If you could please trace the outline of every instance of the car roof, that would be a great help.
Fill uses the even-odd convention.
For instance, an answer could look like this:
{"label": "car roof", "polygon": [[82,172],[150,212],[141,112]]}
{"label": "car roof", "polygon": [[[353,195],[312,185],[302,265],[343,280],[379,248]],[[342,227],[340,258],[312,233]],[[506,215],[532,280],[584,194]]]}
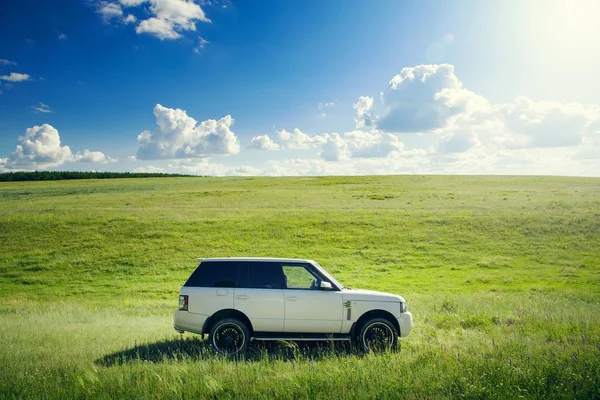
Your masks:
{"label": "car roof", "polygon": [[224,257],[222,258],[198,258],[198,261],[202,262],[203,261],[252,261],[273,262],[293,262],[314,263],[314,261],[306,259],[283,258],[255,257]]}

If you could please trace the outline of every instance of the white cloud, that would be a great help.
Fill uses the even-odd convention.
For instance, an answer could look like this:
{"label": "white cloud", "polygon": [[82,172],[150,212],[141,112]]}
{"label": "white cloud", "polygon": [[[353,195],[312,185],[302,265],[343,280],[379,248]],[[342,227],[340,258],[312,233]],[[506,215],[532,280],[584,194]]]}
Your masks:
{"label": "white cloud", "polygon": [[418,132],[429,131],[445,127],[449,118],[464,111],[469,102],[476,101],[477,95],[464,89],[462,84],[456,76],[452,65],[444,64],[440,65],[423,65],[405,68],[390,81],[388,89],[381,95],[386,111],[377,124],[379,128],[389,132]]}
{"label": "white cloud", "polygon": [[60,137],[58,132],[52,125],[44,124],[41,126],[35,126],[26,130],[25,135],[18,138],[18,140],[21,144],[17,145],[15,152],[11,153],[4,163],[5,169],[22,169],[26,170],[43,169],[58,166],[71,159],[71,151],[69,146],[61,146]]}
{"label": "white cloud", "polygon": [[391,152],[402,150],[403,145],[395,135],[383,132],[366,132],[357,130],[343,134],[347,141],[352,158],[376,158],[387,157]]}
{"label": "white cloud", "polygon": [[201,37],[199,37],[198,40],[198,44],[196,48],[194,49],[194,53],[198,54],[200,53],[202,49],[204,49],[206,45],[206,44],[210,43],[208,41]]}
{"label": "white cloud", "polygon": [[196,175],[223,176],[251,176],[260,174],[260,169],[248,166],[231,166],[220,164],[210,162],[209,158],[202,158],[204,159],[197,159],[177,160],[169,164],[168,167],[174,170],[178,173]]}
{"label": "white cloud", "polygon": [[104,164],[110,162],[114,162],[118,161],[109,157],[105,154],[101,152],[97,151],[91,151],[86,149],[82,152],[78,153],[73,156],[73,161],[79,162],[100,163]]}
{"label": "white cloud", "polygon": [[139,34],[144,33],[148,33],[153,35],[157,37],[162,40],[169,39],[176,39],[182,37],[179,33],[175,31],[174,26],[172,23],[166,20],[153,17],[143,21],[142,20],[135,30]]}
{"label": "white cloud", "polygon": [[137,154],[137,159],[162,159],[195,158],[218,154],[237,154],[240,150],[238,138],[230,129],[234,121],[230,114],[218,120],[206,120],[197,125],[197,121],[187,115],[186,111],[178,109],[170,109],[157,104],[154,108],[154,113],[158,127],[153,133],[146,130],[138,136],[139,148]]}
{"label": "white cloud", "polygon": [[326,168],[327,163],[321,160],[309,159],[289,159],[281,161],[275,160],[268,161],[266,168],[260,171],[260,175],[273,176],[304,176],[327,175],[333,175],[333,173]]}
{"label": "white cloud", "polygon": [[115,18],[119,18],[122,17],[123,13],[121,6],[117,3],[114,3],[105,1],[101,1],[98,8],[98,12],[102,17],[105,22],[109,22]]}
{"label": "white cloud", "polygon": [[465,130],[467,131],[455,132],[444,135],[439,138],[435,146],[436,150],[441,154],[454,153],[463,153],[479,145],[479,142],[477,136],[473,130]]}
{"label": "white cloud", "polygon": [[373,98],[368,96],[361,96],[358,100],[353,106],[353,107],[356,112],[355,122],[357,128],[369,127],[373,125],[374,120],[373,105]]}
{"label": "white cloud", "polygon": [[[295,128],[292,132],[285,130],[278,131],[278,137],[281,144],[280,148],[289,149],[320,149],[319,155],[325,160],[330,161],[335,161],[344,160],[352,158],[369,158],[386,157],[391,153],[402,149],[403,145],[395,135],[379,131],[366,132],[360,130],[356,130],[339,135],[338,133],[324,133],[320,135],[311,136]],[[278,145],[266,135],[254,137],[250,147],[255,148],[262,148],[265,146]]]}
{"label": "white cloud", "polygon": [[323,117],[323,118],[327,116],[326,111],[326,109],[333,107],[337,103],[334,101],[332,102],[318,103],[318,108],[321,112],[321,117]]}
{"label": "white cloud", "polygon": [[322,150],[320,154],[321,158],[328,161],[337,161],[346,159],[350,158],[350,154],[347,142],[336,133],[329,136],[326,141],[323,145]]}
{"label": "white cloud", "polygon": [[521,97],[511,104],[502,104],[494,107],[491,117],[495,117],[504,125],[507,132],[506,136],[520,138],[517,144],[512,143],[507,147],[560,147],[577,145],[581,143],[587,126],[591,124],[594,117],[582,106],[578,104],[567,104],[555,102],[535,102],[527,98]]}
{"label": "white cloud", "polygon": [[334,102],[327,102],[323,103],[318,103],[318,106],[319,110],[323,110],[329,107],[331,107],[335,106],[336,103]]}
{"label": "white cloud", "polygon": [[276,143],[267,135],[263,135],[259,136],[256,136],[251,139],[251,142],[248,148],[262,150],[279,150],[280,146]]}
{"label": "white cloud", "polygon": [[345,133],[343,137],[337,134],[333,134],[329,135],[320,155],[325,161],[336,161],[354,158],[381,158],[389,156],[393,152],[403,150],[403,145],[395,135],[383,132],[367,132],[356,130],[354,131]]}
{"label": "white cloud", "polygon": [[61,32],[58,36],[58,39],[61,40],[65,40],[69,37],[66,34],[62,33]]}
{"label": "white cloud", "polygon": [[30,77],[28,74],[24,74],[12,72],[8,75],[4,75],[0,76],[0,80],[2,80],[10,82],[19,82],[26,81],[30,79]]}
{"label": "white cloud", "polygon": [[139,167],[134,169],[134,172],[139,173],[165,173],[165,169],[163,168],[157,167],[150,165],[149,166],[143,167]]}
{"label": "white cloud", "polygon": [[[545,174],[598,175],[600,168],[600,107],[517,98],[514,102],[494,104],[485,98],[465,88],[456,75],[451,65],[429,65],[406,68],[393,78],[387,91],[382,95],[383,105],[382,115],[376,115],[373,97],[363,96],[354,104],[355,122],[360,128],[344,133],[329,133],[309,134],[299,129],[278,131],[275,137],[264,135],[253,137],[247,148],[267,150],[280,150],[277,160],[263,161],[261,168],[246,169],[246,173],[270,175],[379,174],[403,173],[470,174]],[[173,163],[168,167],[191,173],[210,175],[224,175],[242,173],[227,165],[211,163],[205,158],[198,161]],[[168,118],[168,124],[176,132],[194,130],[197,122],[182,112],[185,118]],[[169,154],[177,154],[176,158],[191,158],[190,154],[200,157],[210,154],[193,150],[187,153],[181,151],[181,147],[167,145],[158,146]],[[306,160],[294,158],[281,161],[281,157],[305,153]],[[152,135],[148,132],[141,135],[140,142],[149,139]],[[325,109],[324,102],[319,107]]]}
{"label": "white cloud", "polygon": [[600,157],[585,164],[574,161],[570,158],[571,154],[555,148],[545,148],[532,150],[511,150],[489,156],[484,156],[476,151],[471,154],[467,153],[455,154],[438,154],[435,149],[421,150],[417,149],[394,152],[385,158],[362,158],[344,159],[333,162],[319,159],[302,159],[272,160],[267,162],[265,167],[261,169],[260,175],[277,176],[350,175],[427,174],[471,174],[552,175],[598,176],[600,165]]}
{"label": "white cloud", "polygon": [[125,24],[134,23],[138,20],[137,19],[133,14],[128,14],[123,20],[123,21]]}
{"label": "white cloud", "polygon": [[42,102],[40,102],[38,106],[32,106],[31,108],[37,112],[44,113],[51,113],[53,112],[50,108],[49,106]]}
{"label": "white cloud", "polygon": [[[137,24],[135,29],[138,34],[149,34],[163,40],[169,40],[181,38],[183,32],[196,31],[196,22],[212,22],[206,16],[201,6],[192,0],[117,0],[100,1],[97,6],[97,11],[105,23],[115,22],[125,24]],[[200,38],[198,46],[193,51],[198,52],[208,43],[205,39]],[[125,15],[123,8],[128,9],[135,8],[139,11],[138,17],[132,13]]]}
{"label": "white cloud", "polygon": [[181,37],[180,31],[196,31],[196,21],[206,22],[210,22],[201,7],[192,1],[188,0],[149,0],[150,6],[150,10],[153,16],[140,22],[136,29],[136,33],[147,33],[155,36],[162,40],[169,39],[176,39]]}
{"label": "white cloud", "polygon": [[32,170],[45,169],[59,166],[67,162],[83,162],[104,163],[117,161],[100,152],[87,150],[73,155],[69,146],[62,146],[58,130],[48,124],[44,124],[40,126],[35,126],[26,130],[25,135],[18,137],[18,143],[15,152],[10,153],[7,158],[0,159],[0,170]]}
{"label": "white cloud", "polygon": [[403,69],[401,73],[392,78],[388,90],[382,95],[385,111],[376,124],[378,128],[390,132],[431,132],[442,136],[435,146],[442,153],[466,151],[474,146],[481,146],[488,149],[488,153],[505,149],[559,147],[576,146],[584,142],[593,124],[600,119],[600,114],[597,109],[584,107],[580,104],[545,101],[534,101],[522,96],[510,103],[493,104],[485,98],[465,88],[454,72],[453,65],[444,64],[440,65],[422,65]]}
{"label": "white cloud", "polygon": [[278,137],[284,148],[295,149],[305,149],[326,143],[328,137],[316,135],[311,136],[303,132],[296,128],[291,132],[284,129],[278,132]]}
{"label": "white cloud", "polygon": [[[105,1],[100,1],[97,7],[97,11],[100,15],[105,23],[109,23],[113,22],[117,23],[130,24],[137,22],[136,16],[130,13],[126,15],[123,11],[122,5],[126,7],[133,5],[138,5],[146,1],[145,0],[134,4],[130,4],[126,1],[121,1],[120,4],[115,2]],[[66,35],[63,36],[65,40],[66,39]],[[63,38],[59,36],[60,39],[63,39]]]}
{"label": "white cloud", "polygon": [[0,59],[0,65],[15,66],[18,64],[16,62],[5,59]]}
{"label": "white cloud", "polygon": [[129,7],[136,6],[140,5],[140,4],[148,2],[150,0],[119,0],[119,3],[125,7]]}

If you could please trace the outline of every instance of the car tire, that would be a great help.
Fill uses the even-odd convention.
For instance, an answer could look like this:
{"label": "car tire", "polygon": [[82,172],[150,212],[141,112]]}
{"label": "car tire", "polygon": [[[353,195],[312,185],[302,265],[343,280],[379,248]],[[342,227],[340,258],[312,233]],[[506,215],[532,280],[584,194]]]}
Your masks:
{"label": "car tire", "polygon": [[396,347],[398,340],[398,333],[394,325],[388,320],[384,318],[374,318],[366,321],[361,326],[358,332],[357,342],[361,350],[365,352],[371,351],[375,353],[383,352],[391,350]]}
{"label": "car tire", "polygon": [[245,352],[248,346],[250,339],[250,333],[246,324],[239,320],[234,318],[223,318],[214,323],[209,334],[209,341],[214,350],[222,354],[233,356]]}

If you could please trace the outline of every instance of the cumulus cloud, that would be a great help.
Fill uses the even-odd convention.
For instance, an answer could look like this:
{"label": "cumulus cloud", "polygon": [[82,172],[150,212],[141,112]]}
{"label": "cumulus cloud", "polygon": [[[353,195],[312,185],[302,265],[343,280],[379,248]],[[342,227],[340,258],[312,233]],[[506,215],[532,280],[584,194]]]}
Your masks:
{"label": "cumulus cloud", "polygon": [[305,149],[323,144],[327,142],[327,137],[318,135],[312,136],[309,135],[296,128],[290,132],[284,129],[278,132],[278,137],[284,148],[295,149]]}
{"label": "cumulus cloud", "polygon": [[71,158],[71,151],[69,146],[61,146],[60,136],[57,130],[52,126],[48,124],[44,124],[40,126],[36,126],[27,129],[25,135],[18,138],[20,144],[16,146],[16,151],[10,154],[8,158],[4,160],[4,168],[9,169],[22,169],[26,170],[37,169],[44,169],[61,165]]}
{"label": "cumulus cloud", "polygon": [[123,21],[125,24],[134,23],[138,20],[137,19],[133,14],[128,14],[123,20]]}
{"label": "cumulus cloud", "polygon": [[45,169],[59,166],[67,162],[83,162],[104,163],[116,161],[101,152],[86,150],[81,153],[73,154],[69,146],[62,146],[60,136],[58,130],[49,124],[44,124],[40,126],[36,126],[27,129],[24,136],[18,137],[18,143],[15,152],[10,153],[8,157],[0,159],[0,169],[5,170],[30,170]]}
{"label": "cumulus cloud", "polygon": [[434,131],[447,127],[452,117],[467,112],[486,111],[489,107],[489,102],[484,98],[464,88],[462,83],[454,73],[454,66],[447,64],[439,65],[422,65],[405,68],[390,81],[388,89],[381,95],[385,110],[378,123],[378,128],[391,132],[425,132]]}
{"label": "cumulus cloud", "polygon": [[[548,101],[535,101],[525,97],[520,97],[510,103],[493,104],[485,98],[467,89],[455,74],[454,66],[446,64],[439,65],[421,65],[404,69],[390,81],[388,89],[381,95],[385,113],[376,121],[377,128],[389,132],[404,133],[408,132],[433,133],[441,136],[435,147],[439,152],[452,153],[466,151],[476,146],[482,146],[491,151],[499,151],[503,149],[560,147],[577,146],[585,141],[590,129],[600,118],[600,113],[595,109],[574,103],[563,103]],[[360,110],[369,108],[368,102],[359,103],[355,107],[358,113],[357,124],[360,123]]]}
{"label": "cumulus cloud", "polygon": [[86,149],[82,152],[77,153],[73,157],[73,161],[80,162],[99,163],[103,164],[111,162],[116,162],[116,160],[99,151],[91,151]]}
{"label": "cumulus cloud", "polygon": [[345,138],[348,142],[351,155],[354,158],[377,158],[386,157],[391,153],[402,149],[403,145],[395,135],[383,132],[366,132],[357,130],[343,134]]}
{"label": "cumulus cloud", "polygon": [[180,31],[196,31],[196,22],[210,22],[201,7],[192,1],[188,0],[147,0],[150,4],[149,9],[153,16],[140,22],[136,29],[136,33],[147,33],[155,36],[162,40],[169,39],[176,39],[181,37]]}
{"label": "cumulus cloud", "polygon": [[[135,25],[135,31],[139,34],[148,34],[163,40],[170,40],[182,38],[183,33],[196,31],[196,23],[201,22],[209,23],[211,22],[200,5],[193,0],[103,0],[95,4],[97,12],[105,23],[130,24]],[[194,52],[200,52],[209,41],[199,37],[198,45],[194,48]],[[126,12],[132,9],[136,11],[137,17],[134,13]]]}
{"label": "cumulus cloud", "polygon": [[248,148],[260,150],[279,150],[280,146],[276,143],[267,135],[263,135],[259,136],[252,137],[250,144]]}
{"label": "cumulus cloud", "polygon": [[389,132],[418,132],[429,131],[444,127],[447,123],[449,118],[464,111],[468,102],[476,99],[470,99],[474,93],[464,90],[461,82],[454,73],[454,66],[446,64],[440,65],[421,65],[414,67],[403,68],[401,72],[392,78],[387,89],[382,95],[382,100],[386,111],[378,123],[379,128]]}
{"label": "cumulus cloud", "polygon": [[19,82],[26,81],[30,79],[30,77],[28,74],[24,74],[12,72],[8,75],[4,75],[0,76],[0,80],[2,80],[10,82]]}
{"label": "cumulus cloud", "polygon": [[587,127],[592,123],[594,118],[581,104],[566,104],[555,102],[535,102],[527,98],[521,97],[511,104],[504,104],[495,106],[491,116],[496,118],[505,126],[507,138],[517,138],[512,142],[507,142],[508,147],[560,147],[577,145],[581,143]]}
{"label": "cumulus cloud", "polygon": [[473,148],[479,144],[477,136],[473,130],[468,130],[466,131],[449,133],[440,137],[436,143],[435,147],[438,152],[443,154],[456,153],[463,153]]}
{"label": "cumulus cloud", "polygon": [[105,1],[101,1],[98,5],[98,12],[104,21],[107,23],[116,18],[122,17],[123,13],[122,9],[120,4]]}
{"label": "cumulus cloud", "polygon": [[403,145],[395,135],[383,132],[367,132],[356,130],[351,132],[346,133],[342,136],[335,134],[328,135],[327,141],[324,145],[320,156],[327,161],[335,161],[353,158],[381,158],[389,156],[393,152],[402,150]]}
{"label": "cumulus cloud", "polygon": [[353,107],[356,112],[355,122],[358,129],[365,127],[371,127],[374,121],[373,104],[373,97],[365,96],[361,96],[358,100],[353,106]]}
{"label": "cumulus cloud", "polygon": [[[352,158],[369,158],[386,157],[391,153],[402,149],[403,145],[395,135],[389,133],[378,131],[367,132],[360,130],[355,130],[341,135],[337,133],[324,133],[320,135],[309,135],[297,129],[292,131],[282,130],[278,132],[278,137],[281,144],[280,148],[289,149],[320,149],[319,155],[323,159],[329,161],[335,161],[344,160]],[[266,134],[252,139],[251,148],[260,148],[264,146],[278,145],[274,142]],[[280,147],[273,147],[270,149],[277,149]]]}
{"label": "cumulus cloud", "polygon": [[328,136],[327,140],[323,145],[320,155],[324,160],[331,161],[337,161],[346,159],[350,158],[350,153],[348,148],[348,144],[339,134],[335,133]]}
{"label": "cumulus cloud", "polygon": [[237,154],[240,150],[238,138],[230,129],[234,121],[230,114],[217,121],[212,119],[204,121],[199,124],[183,110],[167,108],[157,104],[154,108],[154,113],[158,127],[154,132],[144,131],[138,137],[139,148],[137,154],[137,159],[162,159],[195,158],[218,154]]}

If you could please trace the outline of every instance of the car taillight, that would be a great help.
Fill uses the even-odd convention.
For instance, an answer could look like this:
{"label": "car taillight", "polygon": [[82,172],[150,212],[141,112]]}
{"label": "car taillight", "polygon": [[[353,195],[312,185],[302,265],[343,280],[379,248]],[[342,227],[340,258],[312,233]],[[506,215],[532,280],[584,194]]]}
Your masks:
{"label": "car taillight", "polygon": [[187,311],[188,309],[188,295],[180,295],[179,298],[179,310]]}

